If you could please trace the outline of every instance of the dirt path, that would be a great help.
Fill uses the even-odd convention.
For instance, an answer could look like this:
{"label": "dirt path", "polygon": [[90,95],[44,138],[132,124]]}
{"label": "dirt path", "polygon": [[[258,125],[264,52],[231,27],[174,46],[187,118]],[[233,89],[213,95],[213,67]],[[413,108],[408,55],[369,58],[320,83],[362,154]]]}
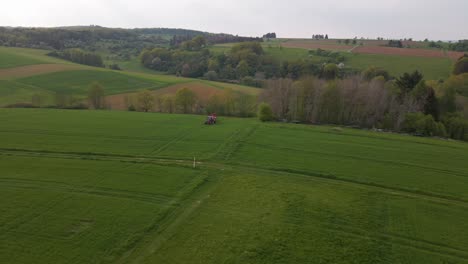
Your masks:
{"label": "dirt path", "polygon": [[358,45],[355,46],[349,50],[348,49],[348,53],[352,53],[353,51],[354,50],[360,46]]}

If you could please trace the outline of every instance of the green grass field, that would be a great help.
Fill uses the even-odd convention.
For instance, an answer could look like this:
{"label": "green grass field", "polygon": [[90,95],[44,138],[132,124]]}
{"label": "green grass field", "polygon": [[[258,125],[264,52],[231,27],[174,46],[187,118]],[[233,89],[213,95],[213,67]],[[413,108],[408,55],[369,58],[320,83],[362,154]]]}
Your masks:
{"label": "green grass field", "polygon": [[0,69],[10,68],[31,65],[40,64],[61,63],[70,64],[66,62],[52,57],[45,56],[50,51],[21,48],[16,48],[4,47],[0,46]]}
{"label": "green grass field", "polygon": [[43,105],[49,105],[53,103],[52,100],[54,93],[50,91],[36,87],[32,87],[26,84],[23,84],[11,81],[4,80],[0,80],[0,106],[7,105],[12,103],[25,102],[31,102],[34,95],[40,96],[43,100]]}
{"label": "green grass field", "polygon": [[119,73],[110,71],[88,70],[83,70],[81,71],[69,71],[46,74],[20,79],[17,80],[17,82],[26,84],[55,92],[65,92],[80,96],[86,96],[91,83],[96,82],[100,83],[104,88],[107,94],[115,94],[129,92],[142,89],[155,89],[167,86],[168,84],[164,82],[159,82],[155,80],[148,80]]}
{"label": "green grass field", "polygon": [[[305,49],[293,48],[283,48],[285,47],[279,48],[279,47],[277,42],[268,42],[262,44],[266,55],[270,56],[280,61],[291,61],[304,59],[308,59],[314,62],[318,63],[322,61],[326,60],[326,58],[318,56],[309,56],[309,52]],[[232,46],[228,44],[221,44],[210,47],[210,51],[216,54],[222,53],[229,52]]]}
{"label": "green grass field", "polygon": [[380,67],[387,70],[393,76],[398,77],[406,72],[411,72],[418,70],[423,73],[426,80],[436,80],[448,78],[451,74],[453,62],[448,58],[431,58],[417,57],[397,56],[378,54],[361,54],[343,53],[346,59],[345,63],[346,66],[361,70],[364,70],[371,66]]}
{"label": "green grass field", "polygon": [[[222,118],[219,126],[203,126],[204,116],[154,114],[102,111],[68,111],[37,109],[0,109],[0,174],[0,263],[368,263],[468,263],[468,193],[468,144],[459,142],[320,126],[261,123],[253,119]],[[197,158],[197,167],[193,169],[193,157]]]}

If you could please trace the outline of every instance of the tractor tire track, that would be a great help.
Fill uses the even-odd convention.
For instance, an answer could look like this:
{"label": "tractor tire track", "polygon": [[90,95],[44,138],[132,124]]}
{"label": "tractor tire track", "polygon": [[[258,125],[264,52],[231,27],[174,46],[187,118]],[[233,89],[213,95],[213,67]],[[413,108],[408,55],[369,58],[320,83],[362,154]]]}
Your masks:
{"label": "tractor tire track", "polygon": [[168,148],[175,143],[179,142],[183,140],[190,135],[191,135],[192,131],[191,130],[187,130],[187,131],[177,136],[173,139],[164,144],[160,147],[153,150],[150,154],[151,155],[155,155],[159,154]]}
{"label": "tractor tire track", "polygon": [[168,211],[164,217],[153,224],[139,240],[134,242],[132,246],[116,260],[113,263],[140,263],[147,256],[153,253],[166,241],[172,236],[176,228],[180,226],[190,215],[204,203],[204,201],[210,198],[210,194],[217,185],[219,179],[219,175],[216,176],[205,173],[203,180],[198,182],[195,187],[191,191],[186,193],[183,197],[180,197],[180,204],[172,210]]}
{"label": "tractor tire track", "polygon": [[26,179],[0,178],[1,186],[6,188],[19,189],[26,189],[43,190],[58,191],[67,193],[71,193],[91,195],[113,198],[125,199],[151,203],[162,205],[167,204],[174,198],[164,195],[147,193],[113,189],[109,188],[92,186],[75,186],[64,183],[41,181]]}
{"label": "tractor tire track", "polygon": [[446,169],[437,168],[429,166],[397,161],[376,159],[377,158],[359,156],[340,154],[341,153],[331,152],[317,151],[306,149],[308,150],[283,147],[275,147],[267,145],[249,142],[249,144],[257,147],[269,149],[274,149],[280,151],[288,151],[301,152],[305,154],[314,154],[324,156],[328,156],[334,158],[338,157],[356,160],[369,161],[381,164],[388,165],[394,165],[407,167],[414,168],[423,169],[454,176],[463,177],[468,177],[468,173],[462,171],[458,171]]}
{"label": "tractor tire track", "polygon": [[[244,171],[275,174],[285,174],[298,177],[312,178],[363,188],[371,188],[386,193],[403,197],[427,200],[439,203],[461,206],[468,209],[468,200],[462,198],[444,194],[425,191],[385,185],[377,183],[361,181],[341,177],[329,173],[314,171],[305,171],[272,167],[259,167],[248,163],[230,162],[198,162],[197,164],[207,168],[216,169],[236,169],[240,171]],[[193,160],[179,160],[167,158],[156,158],[136,156],[113,155],[77,153],[72,154],[57,152],[42,152],[23,150],[11,150],[7,151],[0,149],[0,155],[21,156],[43,158],[62,158],[88,160],[128,162],[142,164],[154,164],[160,166],[170,166],[191,168]],[[238,148],[243,142],[236,142],[235,147]],[[228,148],[228,153],[232,153],[234,147]],[[251,130],[249,134],[255,132]]]}
{"label": "tractor tire track", "polygon": [[226,141],[218,150],[213,156],[213,158],[224,161],[229,161],[236,151],[240,149],[244,143],[249,139],[258,128],[258,125],[255,125],[248,128],[240,129],[231,135]]}

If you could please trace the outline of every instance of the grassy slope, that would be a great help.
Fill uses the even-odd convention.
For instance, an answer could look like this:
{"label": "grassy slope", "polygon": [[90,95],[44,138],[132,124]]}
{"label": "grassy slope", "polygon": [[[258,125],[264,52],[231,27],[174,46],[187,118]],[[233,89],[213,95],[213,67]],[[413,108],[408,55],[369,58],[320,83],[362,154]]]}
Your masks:
{"label": "grassy slope", "polygon": [[44,101],[40,102],[44,105],[49,105],[53,103],[52,100],[54,94],[50,91],[25,84],[22,84],[17,82],[4,80],[0,80],[0,106],[7,105],[12,103],[21,102],[31,102],[33,96],[38,95]]}
{"label": "grassy slope", "polygon": [[[201,125],[204,117],[120,112],[5,109],[0,111],[0,122],[8,125],[0,129],[0,166],[0,192],[6,202],[0,202],[0,239],[9,242],[0,244],[0,259],[2,263],[45,263],[57,262],[78,263],[88,262],[147,263],[305,263],[313,260],[318,263],[468,263],[468,239],[463,231],[467,229],[468,187],[468,145],[464,143],[345,129],[341,132],[325,127],[277,124],[264,124],[248,119],[222,119],[222,125],[210,127]],[[194,155],[201,162],[197,170],[189,169]],[[43,251],[53,246],[54,251]]]}
{"label": "grassy slope", "polygon": [[71,64],[68,62],[47,56],[45,55],[50,51],[21,48],[16,48],[4,47],[0,46],[0,69],[17,67],[29,65],[42,64],[56,63],[65,64]]}
{"label": "grassy slope", "polygon": [[[273,57],[281,61],[288,60],[298,60],[308,58],[312,60],[317,63],[321,61],[326,58],[317,56],[309,57],[308,50],[304,49],[294,48],[279,48],[277,42],[272,42],[270,43],[263,43],[262,45],[264,49],[265,54]],[[233,44],[221,44],[210,47],[210,51],[216,53],[223,53],[228,52],[231,48]]]}
{"label": "grassy slope", "polygon": [[343,53],[347,60],[345,63],[348,67],[363,70],[371,66],[380,67],[389,71],[390,74],[397,77],[406,72],[411,72],[415,70],[422,72],[427,80],[435,80],[448,78],[450,74],[452,65],[452,61],[447,58],[430,58],[418,57],[398,56],[375,54],[357,54]]}
{"label": "grassy slope", "polygon": [[104,86],[107,94],[117,94],[142,89],[154,89],[164,87],[166,83],[155,80],[145,80],[142,78],[131,77],[117,72],[92,70],[84,70],[82,71],[73,71],[53,73],[30,77],[17,80],[18,82],[34,86],[56,92],[65,92],[80,96],[86,96],[90,84],[94,82],[98,82]]}

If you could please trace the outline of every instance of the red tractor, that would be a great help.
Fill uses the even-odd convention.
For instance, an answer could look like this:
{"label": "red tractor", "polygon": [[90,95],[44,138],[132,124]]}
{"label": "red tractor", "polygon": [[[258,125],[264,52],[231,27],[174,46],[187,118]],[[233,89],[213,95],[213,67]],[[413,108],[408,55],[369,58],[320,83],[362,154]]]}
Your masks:
{"label": "red tractor", "polygon": [[205,120],[205,125],[215,125],[217,121],[217,117],[216,113],[212,113],[212,114],[208,116],[206,122]]}

